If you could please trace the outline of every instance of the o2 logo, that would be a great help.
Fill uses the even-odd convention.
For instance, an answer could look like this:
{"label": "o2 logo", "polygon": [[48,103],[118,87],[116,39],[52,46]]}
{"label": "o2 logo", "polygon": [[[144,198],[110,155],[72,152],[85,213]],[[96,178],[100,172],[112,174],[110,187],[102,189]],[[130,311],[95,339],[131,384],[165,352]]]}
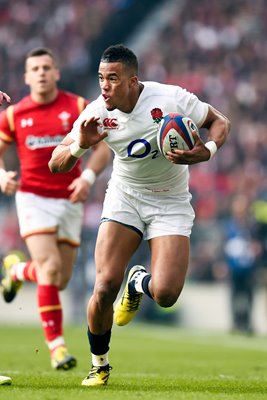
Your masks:
{"label": "o2 logo", "polygon": [[151,151],[151,146],[149,142],[147,140],[143,139],[138,139],[133,141],[129,144],[127,149],[128,157],[135,158],[144,158],[150,154],[151,152],[152,156],[152,159],[154,159],[159,155],[159,151],[155,150]]}

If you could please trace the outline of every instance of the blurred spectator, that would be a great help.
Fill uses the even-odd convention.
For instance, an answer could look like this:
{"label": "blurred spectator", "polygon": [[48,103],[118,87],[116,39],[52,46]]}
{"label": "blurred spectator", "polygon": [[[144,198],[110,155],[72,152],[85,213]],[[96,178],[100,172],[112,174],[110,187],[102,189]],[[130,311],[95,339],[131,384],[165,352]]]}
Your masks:
{"label": "blurred spectator", "polygon": [[251,317],[252,313],[253,297],[255,287],[256,269],[261,249],[260,245],[253,236],[255,224],[249,211],[250,203],[246,195],[240,194],[233,197],[230,208],[230,214],[225,225],[225,244],[224,249],[226,262],[229,269],[229,273],[231,292],[231,304],[233,323],[233,331],[239,331],[251,334],[253,330]]}
{"label": "blurred spectator", "polygon": [[252,210],[255,220],[256,228],[256,232],[255,236],[261,244],[261,250],[262,248],[261,255],[260,264],[262,268],[260,272],[260,280],[261,284],[265,289],[267,295],[267,179],[265,176],[265,189],[257,195],[257,199],[253,202],[252,206]]}

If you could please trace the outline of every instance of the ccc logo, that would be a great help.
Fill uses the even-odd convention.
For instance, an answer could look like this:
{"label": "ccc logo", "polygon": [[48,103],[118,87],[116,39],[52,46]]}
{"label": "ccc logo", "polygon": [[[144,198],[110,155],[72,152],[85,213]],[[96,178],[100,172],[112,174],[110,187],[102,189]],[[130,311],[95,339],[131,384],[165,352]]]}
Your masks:
{"label": "ccc logo", "polygon": [[105,118],[103,121],[103,123],[104,127],[112,129],[116,129],[118,126],[116,118]]}

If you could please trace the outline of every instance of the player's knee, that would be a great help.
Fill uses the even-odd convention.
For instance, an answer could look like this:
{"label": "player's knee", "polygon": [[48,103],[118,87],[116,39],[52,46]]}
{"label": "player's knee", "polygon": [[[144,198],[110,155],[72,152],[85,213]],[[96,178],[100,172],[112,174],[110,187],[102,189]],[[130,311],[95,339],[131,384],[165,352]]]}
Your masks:
{"label": "player's knee", "polygon": [[60,262],[57,262],[48,260],[42,264],[40,268],[40,272],[43,278],[47,283],[48,284],[57,286],[61,291],[67,284],[67,279],[65,280],[60,272],[61,271],[61,267]]}
{"label": "player's knee", "polygon": [[181,290],[175,291],[174,290],[172,291],[168,288],[166,289],[162,289],[155,291],[154,292],[153,297],[156,303],[160,306],[166,308],[173,306],[176,302],[180,294]]}
{"label": "player's knee", "polygon": [[51,267],[52,268],[47,268],[46,273],[47,279],[50,284],[54,284],[55,285],[57,284],[58,272],[55,268]]}
{"label": "player's knee", "polygon": [[66,277],[62,277],[64,278],[58,279],[58,283],[57,284],[58,288],[61,292],[63,290],[67,287],[69,280],[70,279]]}
{"label": "player's knee", "polygon": [[108,305],[113,304],[116,298],[119,288],[114,283],[110,281],[105,281],[107,282],[101,282],[96,285],[94,290],[97,301],[100,305],[104,306]]}
{"label": "player's knee", "polygon": [[154,297],[154,299],[160,307],[168,308],[169,307],[173,306],[177,300],[178,297],[174,297],[167,294],[165,295],[160,295],[156,297]]}

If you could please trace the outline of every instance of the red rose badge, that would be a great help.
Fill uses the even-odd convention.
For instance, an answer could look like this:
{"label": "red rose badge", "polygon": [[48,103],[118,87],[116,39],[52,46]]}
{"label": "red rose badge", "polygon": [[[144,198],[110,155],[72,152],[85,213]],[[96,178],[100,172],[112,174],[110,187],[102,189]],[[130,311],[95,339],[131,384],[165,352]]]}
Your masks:
{"label": "red rose badge", "polygon": [[151,115],[154,121],[154,122],[159,123],[163,117],[163,113],[161,109],[157,108],[155,108],[151,110]]}

